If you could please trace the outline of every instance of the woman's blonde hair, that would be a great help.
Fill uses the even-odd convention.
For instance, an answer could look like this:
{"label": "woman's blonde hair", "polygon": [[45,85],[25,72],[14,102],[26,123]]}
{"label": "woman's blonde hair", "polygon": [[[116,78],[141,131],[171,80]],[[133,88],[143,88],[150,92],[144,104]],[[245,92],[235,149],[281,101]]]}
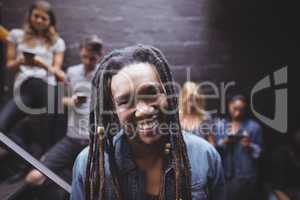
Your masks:
{"label": "woman's blonde hair", "polygon": [[[183,85],[183,86],[180,92],[179,101],[179,112],[181,117],[183,117],[190,114],[196,115],[201,119],[203,118],[204,114],[203,110],[205,105],[203,97],[201,94],[201,91],[197,84],[193,82],[189,81]],[[191,108],[193,105],[195,109],[191,109]],[[192,100],[192,102],[189,101]],[[192,105],[190,104],[191,102],[192,104]]]}
{"label": "woman's blonde hair", "polygon": [[58,38],[58,33],[56,29],[56,20],[51,4],[46,1],[37,1],[29,7],[29,9],[23,28],[25,32],[24,38],[23,42],[31,46],[35,46],[36,44],[34,39],[37,35],[37,30],[34,29],[30,21],[31,16],[34,9],[40,9],[47,13],[49,17],[50,23],[49,27],[43,32],[43,35],[45,39],[47,47],[54,45]]}

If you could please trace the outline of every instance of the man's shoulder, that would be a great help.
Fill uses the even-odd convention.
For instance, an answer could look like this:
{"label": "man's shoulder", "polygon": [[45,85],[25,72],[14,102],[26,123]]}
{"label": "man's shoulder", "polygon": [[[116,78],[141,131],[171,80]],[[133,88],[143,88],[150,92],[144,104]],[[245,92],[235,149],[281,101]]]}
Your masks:
{"label": "man's shoulder", "polygon": [[78,72],[82,71],[83,67],[83,65],[81,64],[76,64],[78,65],[73,65],[68,67],[67,70],[67,74],[70,75],[75,75],[76,76],[77,75],[78,77]]}

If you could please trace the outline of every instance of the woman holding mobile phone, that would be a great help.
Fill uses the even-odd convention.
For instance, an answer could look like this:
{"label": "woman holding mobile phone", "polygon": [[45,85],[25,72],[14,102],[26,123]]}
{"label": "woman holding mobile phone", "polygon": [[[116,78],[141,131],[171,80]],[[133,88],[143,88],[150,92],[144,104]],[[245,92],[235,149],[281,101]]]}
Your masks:
{"label": "woman holding mobile phone", "polygon": [[14,125],[26,116],[34,114],[31,109],[47,108],[47,98],[49,89],[56,85],[57,80],[62,82],[64,79],[64,74],[61,68],[63,63],[65,47],[65,42],[59,35],[56,29],[56,21],[54,13],[50,4],[45,1],[37,1],[29,7],[28,16],[26,17],[23,29],[12,29],[7,38],[8,42],[7,47],[7,68],[12,71],[16,72],[16,76],[14,84],[14,97],[4,106],[0,112],[0,130],[6,134],[9,132]]}

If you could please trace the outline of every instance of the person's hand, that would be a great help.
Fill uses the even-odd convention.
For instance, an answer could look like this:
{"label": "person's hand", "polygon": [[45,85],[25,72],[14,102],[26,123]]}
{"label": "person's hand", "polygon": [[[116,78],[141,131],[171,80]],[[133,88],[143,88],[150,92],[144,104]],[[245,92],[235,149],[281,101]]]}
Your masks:
{"label": "person's hand", "polygon": [[25,182],[31,185],[38,186],[43,184],[46,179],[46,176],[42,174],[42,173],[35,169],[29,172],[25,178]]}
{"label": "person's hand", "polygon": [[54,75],[56,76],[57,80],[63,82],[65,79],[65,74],[63,70],[59,69],[56,69],[55,67],[55,71]]}
{"label": "person's hand", "polygon": [[75,106],[74,99],[73,101],[72,97],[63,97],[62,99],[62,103],[66,106],[73,107],[71,106]]}
{"label": "person's hand", "polygon": [[74,95],[71,97],[73,102],[75,106],[80,106],[81,102],[79,100],[77,95]]}
{"label": "person's hand", "polygon": [[62,101],[64,105],[72,107],[73,106],[79,106],[83,103],[81,102],[80,102],[77,96],[78,95],[74,95],[71,97],[63,97]]}
{"label": "person's hand", "polygon": [[21,65],[33,66],[42,68],[48,70],[48,68],[47,64],[44,63],[41,59],[32,57],[23,57],[25,56],[21,57],[16,61]]}
{"label": "person's hand", "polygon": [[28,62],[26,62],[24,57],[20,57],[15,60],[17,61],[15,61],[18,66],[23,65],[28,65]]}
{"label": "person's hand", "polygon": [[63,70],[56,68],[53,67],[46,69],[51,73],[55,75],[59,82],[60,81],[64,81],[65,79],[65,74]]}
{"label": "person's hand", "polygon": [[41,59],[37,58],[33,58],[33,65],[47,70],[49,69],[49,65],[48,67],[47,64],[44,63]]}
{"label": "person's hand", "polygon": [[245,136],[240,140],[240,144],[245,147],[247,148],[251,147],[251,138],[249,136]]}

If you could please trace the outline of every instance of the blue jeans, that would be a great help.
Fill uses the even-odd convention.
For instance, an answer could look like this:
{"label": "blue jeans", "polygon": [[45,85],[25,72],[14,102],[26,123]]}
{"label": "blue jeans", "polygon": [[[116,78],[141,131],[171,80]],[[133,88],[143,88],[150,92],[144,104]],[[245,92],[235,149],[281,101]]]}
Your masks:
{"label": "blue jeans", "polygon": [[[10,99],[2,108],[0,112],[0,131],[9,136],[20,145],[24,148],[27,148],[22,138],[27,136],[23,136],[25,131],[28,132],[28,128],[23,125],[19,126],[15,126],[20,122],[28,116],[33,117],[32,115],[21,110],[16,104],[15,99]],[[30,78],[22,84],[20,91],[20,99],[22,100],[23,104],[30,108],[41,108],[47,106],[47,93],[48,85],[42,79],[34,78]],[[37,116],[41,120],[45,115],[45,114]],[[24,124],[26,123],[21,123]]]}
{"label": "blue jeans", "polygon": [[[30,78],[22,84],[20,97],[22,101],[27,107],[34,108],[41,108],[45,106],[47,106],[47,89],[48,85],[43,80],[36,78]],[[4,132],[5,134],[18,122],[25,117],[29,115],[30,114],[26,113],[19,108],[16,104],[15,100],[11,99],[2,109],[0,113],[0,131]]]}

